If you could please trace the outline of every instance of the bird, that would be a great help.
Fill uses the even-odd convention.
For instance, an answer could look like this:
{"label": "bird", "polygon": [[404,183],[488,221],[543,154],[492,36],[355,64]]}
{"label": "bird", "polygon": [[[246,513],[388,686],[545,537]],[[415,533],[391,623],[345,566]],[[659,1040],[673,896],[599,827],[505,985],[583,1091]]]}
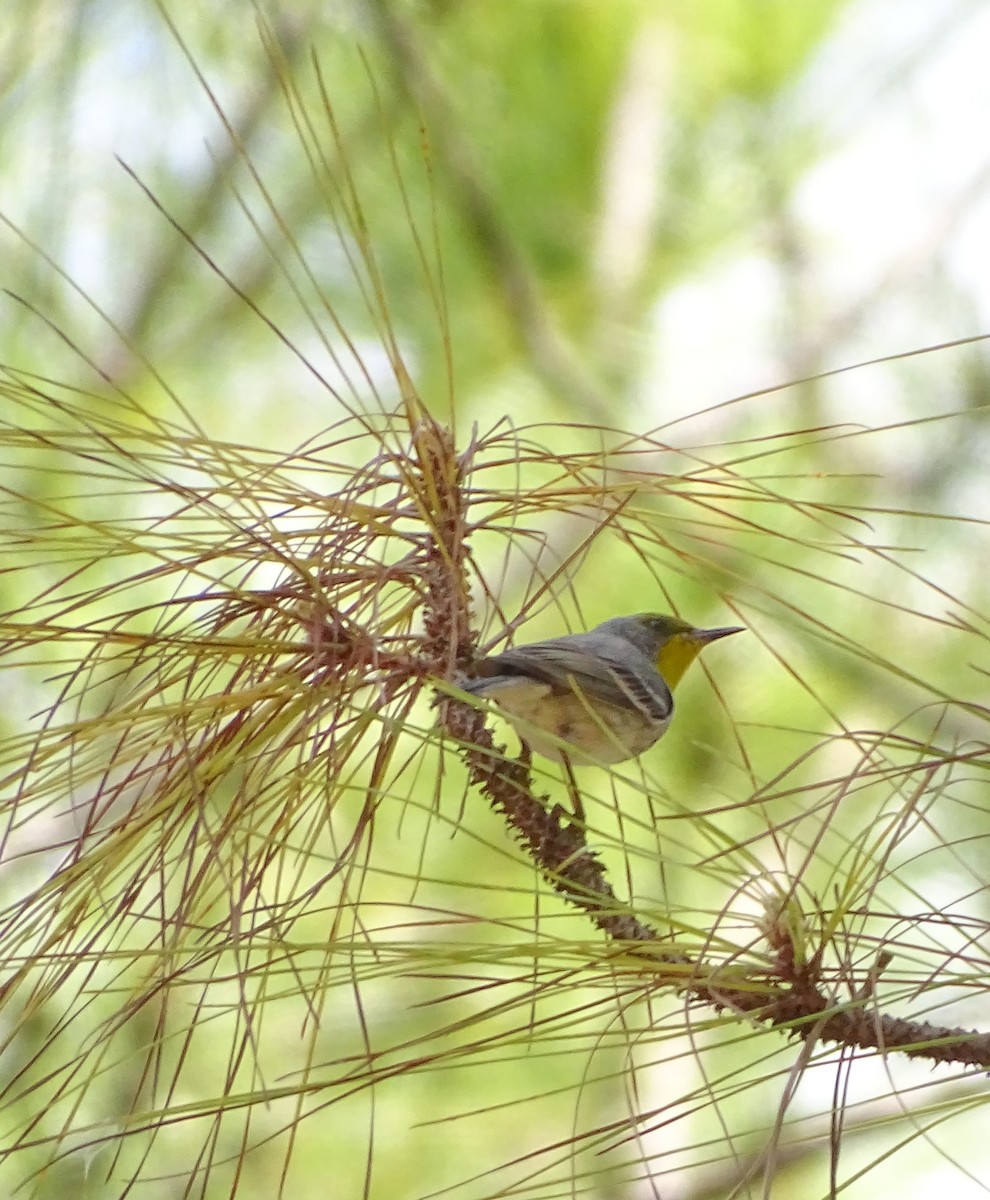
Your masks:
{"label": "bird", "polygon": [[638,757],[658,741],[668,729],[674,712],[673,689],[701,650],[712,642],[744,630],[740,627],[697,628],[676,616],[652,613],[613,617],[588,631],[515,647],[480,660],[472,677],[461,680],[461,687],[475,698],[495,701],[528,749],[567,766],[595,763],[607,766]]}

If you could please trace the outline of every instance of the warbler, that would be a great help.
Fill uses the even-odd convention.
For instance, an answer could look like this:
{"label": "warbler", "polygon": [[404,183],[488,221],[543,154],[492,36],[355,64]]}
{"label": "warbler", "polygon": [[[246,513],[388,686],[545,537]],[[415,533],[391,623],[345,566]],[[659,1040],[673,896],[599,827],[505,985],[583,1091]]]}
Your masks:
{"label": "warbler", "polygon": [[662,737],[671,722],[674,705],[672,691],[696,656],[709,643],[743,630],[739,627],[696,628],[675,616],[656,614],[615,617],[586,632],[523,645],[484,659],[477,668],[478,677],[460,681],[467,692],[496,702],[527,745],[554,762],[614,764],[640,755]]}

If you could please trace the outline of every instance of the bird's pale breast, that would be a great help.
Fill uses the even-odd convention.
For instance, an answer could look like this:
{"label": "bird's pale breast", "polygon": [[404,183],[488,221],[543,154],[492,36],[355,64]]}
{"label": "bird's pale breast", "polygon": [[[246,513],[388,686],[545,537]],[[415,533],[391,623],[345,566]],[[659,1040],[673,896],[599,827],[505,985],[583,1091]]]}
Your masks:
{"label": "bird's pale breast", "polygon": [[[521,677],[501,676],[486,680],[481,693],[497,702],[522,738],[539,754],[559,762],[565,752],[572,762],[618,763],[641,754],[663,735],[670,721],[645,722],[641,713],[628,711],[597,701],[593,709],[582,693],[554,691],[548,684]],[[581,748],[568,752],[551,740],[542,738],[539,731],[544,731]]]}

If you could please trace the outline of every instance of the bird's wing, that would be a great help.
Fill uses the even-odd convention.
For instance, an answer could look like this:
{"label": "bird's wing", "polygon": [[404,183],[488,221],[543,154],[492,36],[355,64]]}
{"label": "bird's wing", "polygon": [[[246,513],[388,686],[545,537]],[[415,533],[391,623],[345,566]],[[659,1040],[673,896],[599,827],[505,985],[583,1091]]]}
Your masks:
{"label": "bird's wing", "polygon": [[[535,643],[491,657],[484,663],[484,671],[489,680],[498,676],[526,676],[545,683],[558,693],[576,688],[587,697],[617,707],[632,707],[641,711],[652,721],[660,722],[670,717],[673,706],[672,695],[664,680],[646,658],[624,645],[614,648],[603,644],[600,634],[593,653],[583,647],[577,634],[573,640],[558,639],[551,642]],[[484,682],[479,680],[479,690],[483,690]]]}

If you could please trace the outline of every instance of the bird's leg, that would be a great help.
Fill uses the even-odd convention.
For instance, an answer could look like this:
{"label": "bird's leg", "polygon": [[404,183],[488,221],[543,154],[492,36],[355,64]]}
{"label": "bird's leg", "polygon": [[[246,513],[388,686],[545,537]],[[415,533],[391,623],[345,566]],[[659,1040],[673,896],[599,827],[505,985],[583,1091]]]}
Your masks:
{"label": "bird's leg", "polygon": [[572,804],[574,817],[577,823],[585,827],[585,816],[584,807],[569,758],[566,754],[562,754],[561,758],[565,771],[568,790]]}

